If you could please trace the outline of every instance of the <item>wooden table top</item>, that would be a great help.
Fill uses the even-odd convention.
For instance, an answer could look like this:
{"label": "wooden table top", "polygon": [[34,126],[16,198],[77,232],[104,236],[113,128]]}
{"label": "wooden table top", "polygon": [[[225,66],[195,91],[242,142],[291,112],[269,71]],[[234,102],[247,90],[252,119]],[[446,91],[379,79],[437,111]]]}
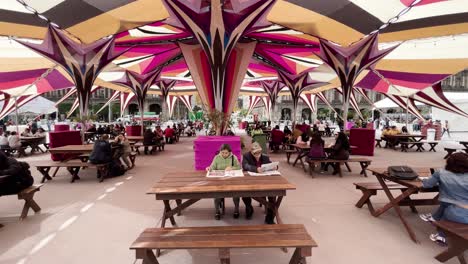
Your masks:
{"label": "wooden table top", "polygon": [[20,140],[28,141],[35,140],[41,140],[45,138],[45,136],[41,137],[36,137],[32,136],[34,137],[20,137]]}
{"label": "wooden table top", "polygon": [[[420,179],[410,180],[399,180],[389,176],[388,172],[388,168],[368,168],[367,170],[371,171],[374,175],[378,174],[382,176],[386,179],[400,184],[405,186],[418,188],[419,189],[423,189],[422,185],[422,181]],[[419,176],[420,177],[427,177],[431,176],[430,168],[426,167],[427,168],[419,167],[412,167],[412,168]]]}
{"label": "wooden table top", "polygon": [[296,186],[290,183],[283,176],[248,176],[247,172],[244,172],[244,177],[234,177],[212,178],[208,178],[205,171],[197,171],[193,172],[176,172],[167,174],[154,185],[151,189],[147,191],[147,194],[170,194],[193,193],[217,193],[254,191],[267,191],[288,190],[292,190],[296,189]]}
{"label": "wooden table top", "polygon": [[68,145],[60,147],[54,148],[50,148],[49,151],[50,153],[55,154],[74,154],[91,153],[93,149],[94,145],[95,144],[87,144],[85,145]]}
{"label": "wooden table top", "polygon": [[144,137],[142,136],[127,136],[126,138],[130,141],[139,141],[143,140]]}
{"label": "wooden table top", "polygon": [[424,138],[427,136],[416,134],[398,134],[396,135],[382,135],[383,137],[396,138]]}
{"label": "wooden table top", "polygon": [[302,149],[304,150],[305,149],[310,149],[310,145],[306,143],[302,144],[291,144],[289,145],[295,148]]}

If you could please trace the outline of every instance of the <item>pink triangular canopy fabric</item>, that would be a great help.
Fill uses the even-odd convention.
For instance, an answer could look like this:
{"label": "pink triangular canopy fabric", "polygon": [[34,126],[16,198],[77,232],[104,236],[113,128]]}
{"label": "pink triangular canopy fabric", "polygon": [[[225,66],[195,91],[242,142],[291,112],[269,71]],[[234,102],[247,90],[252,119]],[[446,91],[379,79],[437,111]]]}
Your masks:
{"label": "pink triangular canopy fabric", "polygon": [[184,104],[190,112],[193,112],[192,97],[192,95],[180,95],[178,96],[179,98]]}
{"label": "pink triangular canopy fabric", "polygon": [[97,114],[99,113],[103,110],[112,102],[118,99],[119,97],[121,92],[119,91],[114,91],[110,98],[109,99],[96,113]]}
{"label": "pink triangular canopy fabric", "polygon": [[249,96],[249,107],[247,113],[248,116],[252,111],[258,104],[261,100],[261,97],[259,96]]}
{"label": "pink triangular canopy fabric", "polygon": [[120,112],[122,117],[126,108],[127,109],[128,106],[132,100],[133,99],[135,98],[135,94],[132,92],[128,93],[122,92],[120,94]]}
{"label": "pink triangular canopy fabric", "polygon": [[[350,102],[350,106],[353,108],[358,115],[360,119],[364,120],[363,116],[359,107],[359,103],[357,101],[355,96],[354,89],[353,90],[350,95],[349,102]],[[339,93],[343,95],[343,90],[339,87],[336,88],[336,89]]]}
{"label": "pink triangular canopy fabric", "polygon": [[35,94],[31,95],[28,95],[20,96],[16,98],[16,102],[15,104],[15,99],[10,97],[10,96],[5,95],[5,98],[3,102],[3,106],[1,111],[0,114],[0,119],[2,119],[13,112],[17,106],[18,108],[26,104],[30,101],[39,96],[41,94]]}
{"label": "pink triangular canopy fabric", "polygon": [[266,114],[271,122],[272,118],[272,107],[271,100],[266,96],[262,96],[261,99],[262,100],[265,107]]}
{"label": "pink triangular canopy fabric", "polygon": [[387,97],[400,107],[404,109],[408,108],[408,112],[412,114],[421,120],[425,120],[425,119],[417,108],[413,100],[408,100],[410,99],[399,96],[390,94],[385,94],[386,98]]}
{"label": "pink triangular canopy fabric", "polygon": [[[67,118],[69,118],[78,108],[80,104],[79,97],[77,96],[74,101],[70,109],[67,113]],[[103,88],[99,86],[95,86],[91,88],[90,94],[92,94],[97,91],[97,90]]]}
{"label": "pink triangular canopy fabric", "polygon": [[316,103],[317,97],[315,94],[301,94],[300,97],[306,105],[310,108],[312,112],[316,112],[317,111],[317,107]]}
{"label": "pink triangular canopy fabric", "polygon": [[168,97],[167,95],[166,101],[168,108],[168,118],[171,118],[173,115],[174,108],[178,99],[178,97],[173,95],[169,95]]}
{"label": "pink triangular canopy fabric", "polygon": [[437,108],[466,117],[468,117],[468,114],[457,107],[446,98],[443,93],[442,88],[440,83],[438,83],[431,87],[425,89],[413,95],[411,98],[412,99]]}

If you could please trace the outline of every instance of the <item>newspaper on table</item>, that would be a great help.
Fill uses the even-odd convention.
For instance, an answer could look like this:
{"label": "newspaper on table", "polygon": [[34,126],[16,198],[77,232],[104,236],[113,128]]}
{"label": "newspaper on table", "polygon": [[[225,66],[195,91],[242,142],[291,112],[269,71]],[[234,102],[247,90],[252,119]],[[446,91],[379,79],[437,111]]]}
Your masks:
{"label": "newspaper on table", "polygon": [[232,170],[228,171],[222,170],[214,170],[210,171],[207,171],[206,177],[243,177],[244,175],[242,171],[243,170]]}
{"label": "newspaper on table", "polygon": [[279,163],[280,162],[271,162],[273,163],[263,164],[262,163],[261,167],[264,173],[265,172],[272,171],[276,171],[278,167]]}
{"label": "newspaper on table", "polygon": [[278,171],[276,170],[274,171],[269,171],[261,173],[249,172],[247,173],[251,176],[279,176],[282,174]]}

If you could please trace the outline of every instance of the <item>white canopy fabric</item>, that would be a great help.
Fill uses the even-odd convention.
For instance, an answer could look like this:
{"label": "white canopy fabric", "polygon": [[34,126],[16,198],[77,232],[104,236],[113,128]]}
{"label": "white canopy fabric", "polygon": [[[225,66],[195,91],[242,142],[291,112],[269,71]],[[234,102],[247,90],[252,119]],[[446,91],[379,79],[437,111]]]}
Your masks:
{"label": "white canopy fabric", "polygon": [[[389,98],[385,98],[375,103],[374,104],[377,109],[388,108],[398,108],[399,106],[390,99]],[[425,105],[419,102],[415,102],[416,105]]]}
{"label": "white canopy fabric", "polygon": [[[57,109],[54,102],[47,99],[41,96],[39,96],[18,109],[18,114],[25,113],[33,113],[38,115],[43,114],[49,114],[57,111]],[[3,105],[3,102],[0,102],[0,109]]]}

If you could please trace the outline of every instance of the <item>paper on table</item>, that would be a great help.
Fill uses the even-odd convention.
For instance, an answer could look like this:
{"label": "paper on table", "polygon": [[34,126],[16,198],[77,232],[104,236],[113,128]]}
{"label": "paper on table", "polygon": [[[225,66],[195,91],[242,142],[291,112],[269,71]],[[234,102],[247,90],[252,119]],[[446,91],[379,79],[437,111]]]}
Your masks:
{"label": "paper on table", "polygon": [[206,175],[206,177],[243,177],[244,175],[242,171],[243,170],[232,170],[228,171],[222,170],[215,170],[213,171],[208,171]]}
{"label": "paper on table", "polygon": [[247,173],[251,176],[279,176],[282,174],[278,171],[276,170],[274,171],[270,171],[261,173],[249,172]]}
{"label": "paper on table", "polygon": [[262,164],[261,167],[262,168],[264,172],[270,171],[274,171],[277,170],[279,163],[280,162],[271,162],[273,163]]}

